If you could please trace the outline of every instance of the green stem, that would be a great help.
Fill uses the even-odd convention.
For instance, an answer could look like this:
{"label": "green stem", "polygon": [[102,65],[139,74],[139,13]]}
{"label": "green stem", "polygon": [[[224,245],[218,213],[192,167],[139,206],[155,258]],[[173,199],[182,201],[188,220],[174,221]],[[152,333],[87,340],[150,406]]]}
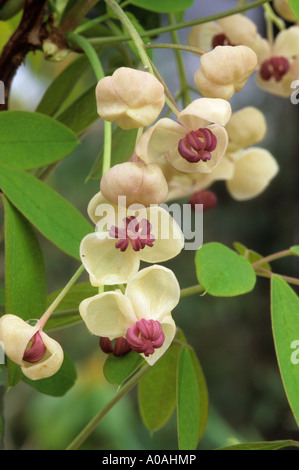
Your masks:
{"label": "green stem", "polygon": [[[184,62],[181,54],[181,50],[178,48],[174,48],[175,55],[179,74],[180,83],[182,91],[183,105],[184,108],[192,102],[188,87],[188,82],[186,76]],[[179,45],[180,42],[177,30],[174,30],[170,32],[173,44],[174,45]],[[176,25],[176,21],[175,17],[173,13],[168,13],[169,24]]]}
{"label": "green stem", "polygon": [[[269,20],[273,26],[274,23],[280,31],[284,30],[285,28],[285,23],[282,18],[278,17],[273,10],[270,4],[265,4],[263,7],[265,12],[266,20]],[[272,30],[272,34],[273,32],[273,28],[271,28]]]}
{"label": "green stem", "polygon": [[[223,18],[236,14],[244,12],[251,9],[256,8],[270,2],[272,0],[257,0],[226,11],[204,17],[199,18],[179,23],[175,25],[170,25],[145,31],[139,34],[140,37],[147,37],[156,36],[168,32],[175,30],[192,27],[196,25],[214,21]],[[98,44],[129,41],[130,36],[125,35],[123,36],[107,37],[90,39],[89,42],[92,44]]]}
{"label": "green stem", "polygon": [[150,61],[144,48],[143,42],[139,34],[120,6],[113,0],[105,0],[106,4],[111,8],[112,12],[116,15],[127,31],[133,41],[136,48],[141,61],[143,65],[146,69],[153,74],[153,72]]}
{"label": "green stem", "polygon": [[62,290],[56,298],[48,308],[39,320],[38,323],[41,329],[43,328],[50,317],[56,309],[65,296],[81,275],[84,271],[85,268],[82,264],[79,268]]}
{"label": "green stem", "polygon": [[123,386],[116,394],[96,416],[91,420],[79,434],[65,450],[76,450],[84,442],[97,426],[105,416],[113,407],[116,404],[129,392],[135,387],[142,378],[152,367],[147,364],[142,366],[138,372],[127,382]]}
{"label": "green stem", "polygon": [[204,55],[207,51],[200,49],[196,47],[179,44],[158,43],[151,43],[149,44],[145,44],[145,49],[162,48],[166,48],[170,49],[181,50],[194,53],[200,55]]}
{"label": "green stem", "polygon": [[91,28],[98,25],[100,23],[110,18],[110,15],[106,14],[105,15],[95,18],[84,23],[77,27],[74,33],[79,34],[86,31]]}
{"label": "green stem", "polygon": [[199,284],[197,285],[182,289],[180,294],[181,298],[185,297],[202,293],[205,291],[205,288]]}
{"label": "green stem", "polygon": [[266,263],[269,263],[275,260],[280,259],[284,257],[291,256],[293,255],[292,251],[289,249],[287,249],[268,256],[261,259],[252,264],[254,268]]}
{"label": "green stem", "polygon": [[278,276],[282,279],[286,281],[287,283],[299,286],[299,279],[288,276],[283,275],[276,273],[271,272],[265,269],[258,267],[257,267],[255,271],[258,276],[269,278],[271,279],[274,275]]}

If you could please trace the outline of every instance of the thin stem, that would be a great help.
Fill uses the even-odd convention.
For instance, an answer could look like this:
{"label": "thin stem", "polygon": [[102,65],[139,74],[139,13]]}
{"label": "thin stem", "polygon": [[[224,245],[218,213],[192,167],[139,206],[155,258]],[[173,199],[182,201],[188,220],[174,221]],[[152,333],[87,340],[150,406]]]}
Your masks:
{"label": "thin stem", "polygon": [[256,269],[256,273],[257,275],[262,277],[271,278],[275,275],[286,281],[287,283],[292,284],[299,286],[299,279],[283,275],[276,273],[271,272],[265,269],[258,267]]}
{"label": "thin stem", "polygon": [[55,299],[42,316],[39,320],[38,323],[41,329],[43,328],[48,320],[52,314],[56,309],[65,296],[81,275],[84,271],[85,268],[82,264],[79,268]]}
{"label": "thin stem", "polygon": [[268,256],[261,259],[255,262],[255,263],[251,266],[256,267],[263,264],[268,263],[281,258],[294,255],[290,249],[287,249]]}
{"label": "thin stem", "polygon": [[88,40],[84,37],[74,33],[69,33],[65,36],[70,44],[75,46],[82,50],[86,55],[90,63],[93,68],[95,74],[98,81],[104,77],[105,75],[103,68],[99,59],[98,55],[93,47]]}
{"label": "thin stem", "polygon": [[125,28],[133,41],[136,48],[141,61],[146,69],[147,68],[149,72],[153,73],[152,67],[146,52],[144,46],[143,42],[139,34],[120,6],[113,0],[105,0],[105,1],[112,11],[118,18]]}
{"label": "thin stem", "polygon": [[[210,22],[249,10],[264,5],[272,0],[257,0],[252,2],[251,2],[226,11],[204,17],[198,18],[196,19],[178,23],[175,25],[169,25],[141,32],[139,34],[140,37],[147,37],[156,36],[168,32],[175,30],[192,27],[193,26]],[[88,40],[92,44],[98,44],[129,41],[130,36],[124,35],[122,36],[95,38]]]}
{"label": "thin stem", "polygon": [[266,4],[263,6],[265,13],[266,17],[270,19],[268,20],[272,22],[271,23],[275,24],[280,31],[285,29],[285,23],[282,18],[278,17],[273,10],[270,4]]}
{"label": "thin stem", "polygon": [[185,297],[202,293],[205,291],[205,288],[199,284],[197,285],[182,289],[180,294],[181,298]]}
{"label": "thin stem", "polygon": [[160,48],[166,48],[170,49],[181,50],[194,53],[200,55],[204,55],[207,51],[204,50],[193,46],[189,46],[180,44],[158,43],[148,43],[150,44],[146,44],[143,46],[147,49]]}
{"label": "thin stem", "polygon": [[96,416],[91,420],[79,434],[65,450],[76,450],[84,442],[97,426],[105,416],[113,407],[116,404],[129,392],[130,392],[146,373],[150,370],[151,366],[147,365],[142,366],[138,372],[127,382],[119,390],[116,394]]}
{"label": "thin stem", "polygon": [[[174,47],[175,56],[176,58],[179,75],[180,83],[182,91],[183,105],[184,108],[191,103],[191,99],[188,88],[188,83],[185,71],[184,62],[181,53],[181,49]],[[179,39],[178,32],[175,30],[171,31],[171,36],[174,46],[179,45]],[[175,26],[176,22],[175,17],[173,13],[168,14],[169,23]]]}
{"label": "thin stem", "polygon": [[74,33],[79,34],[88,30],[89,29],[110,18],[110,15],[106,14],[96,18],[95,18],[84,23],[79,26],[75,29]]}

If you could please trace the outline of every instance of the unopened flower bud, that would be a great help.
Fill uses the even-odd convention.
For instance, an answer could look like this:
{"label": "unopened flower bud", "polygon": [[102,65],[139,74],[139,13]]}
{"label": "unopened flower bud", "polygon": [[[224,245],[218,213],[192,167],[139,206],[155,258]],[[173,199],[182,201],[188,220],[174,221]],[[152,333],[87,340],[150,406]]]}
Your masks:
{"label": "unopened flower bud", "polygon": [[216,194],[212,191],[208,190],[203,190],[195,193],[189,200],[189,204],[190,204],[192,209],[196,211],[196,205],[200,205],[204,206],[202,208],[203,212],[212,209],[216,207],[218,203],[218,199]]}
{"label": "unopened flower bud", "polygon": [[37,380],[54,375],[60,368],[62,364],[64,355],[61,347],[57,342],[42,331],[37,322],[34,327],[17,316],[9,314],[0,317],[0,340],[3,344],[5,353],[10,359],[21,367],[23,374],[32,380]]}
{"label": "unopened flower bud", "polygon": [[142,127],[149,125],[157,118],[162,110],[165,103],[164,87],[159,80],[150,73],[129,68],[121,67],[116,70],[112,76],[107,76],[100,80],[96,88],[96,94],[98,114],[104,119],[110,122],[115,121],[118,126],[126,130]]}
{"label": "unopened flower bud", "polygon": [[130,352],[132,348],[131,347],[127,340],[123,337],[119,337],[114,340],[111,340],[107,337],[100,337],[99,344],[102,351],[107,354],[111,354],[111,353],[115,356],[121,356],[126,354]]}
{"label": "unopened flower bud", "polygon": [[247,148],[261,141],[265,137],[267,129],[266,121],[263,113],[258,109],[254,107],[248,106],[232,114],[231,118],[227,124],[226,128],[229,137],[228,152],[234,152],[241,149]]}
{"label": "unopened flower bud", "polygon": [[278,14],[284,19],[290,22],[295,22],[297,21],[296,17],[291,8],[289,4],[288,0],[274,0],[274,7]]}
{"label": "unopened flower bud", "polygon": [[245,85],[249,77],[257,67],[257,55],[253,50],[246,46],[218,46],[214,49],[201,57],[201,67],[195,72],[194,81],[197,87],[203,96],[211,98],[220,98],[228,100],[232,97],[235,92],[239,92]]}
{"label": "unopened flower bud", "polygon": [[103,196],[109,201],[118,205],[118,196],[126,196],[126,203],[128,207],[132,204],[141,204],[147,207],[153,204],[159,204],[165,201],[168,193],[168,186],[162,170],[156,163],[146,164],[142,162],[127,162],[113,166],[105,173],[101,181],[101,191]]}

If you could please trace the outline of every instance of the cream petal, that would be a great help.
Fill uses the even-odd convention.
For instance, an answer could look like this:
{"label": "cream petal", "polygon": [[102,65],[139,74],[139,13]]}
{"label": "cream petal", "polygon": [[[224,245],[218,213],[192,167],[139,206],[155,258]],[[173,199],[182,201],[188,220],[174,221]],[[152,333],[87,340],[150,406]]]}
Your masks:
{"label": "cream petal", "polygon": [[155,125],[150,128],[141,136],[136,145],[135,152],[140,159],[147,163],[156,161],[164,154],[170,150],[176,148],[180,139],[181,139],[185,136],[187,131],[184,127],[172,120],[167,118],[161,118]]}
{"label": "cream petal", "polygon": [[238,151],[236,150],[247,148],[261,141],[266,136],[267,126],[264,114],[258,109],[252,106],[248,106],[232,114],[231,118],[227,124],[226,129],[228,133],[229,139],[228,151],[233,152]]}
{"label": "cream petal", "polygon": [[45,346],[47,350],[45,355],[38,363],[32,364],[22,361],[21,369],[25,376],[32,380],[37,380],[53,376],[60,368],[63,362],[64,356],[63,350],[59,343],[52,338],[51,339],[48,335],[41,331],[41,337]]}
{"label": "cream petal", "polygon": [[168,315],[163,317],[163,321],[161,322],[162,330],[165,336],[165,339],[163,344],[161,348],[156,349],[154,353],[151,355],[147,357],[146,356],[142,354],[142,355],[149,365],[154,365],[160,357],[164,354],[171,344],[175,336],[176,330],[176,326],[174,321],[171,315],[170,314]]}
{"label": "cream petal", "polygon": [[212,123],[219,124],[224,126],[228,122],[231,117],[232,109],[231,111],[231,106],[226,100],[215,98],[202,98],[195,100],[182,111],[178,114],[178,121],[180,122],[190,130],[196,130],[200,128],[206,127]]}
{"label": "cream petal", "polygon": [[112,285],[126,283],[130,277],[138,271],[140,262],[138,254],[134,252],[130,244],[126,250],[122,252],[115,247],[116,239],[111,239],[108,233],[92,233],[83,238],[80,247],[80,254],[82,262],[90,277],[90,281],[93,286],[108,285]]}
{"label": "cream petal", "polygon": [[177,170],[186,173],[199,173],[210,174],[216,169],[225,153],[227,149],[228,143],[228,136],[226,131],[224,127],[215,124],[207,127],[213,132],[217,139],[217,147],[212,153],[211,151],[212,159],[206,162],[200,161],[196,163],[190,163],[180,155],[178,151],[171,153],[167,154],[166,157],[170,164]]}
{"label": "cream petal", "polygon": [[278,82],[273,78],[267,81],[262,79],[262,78],[258,72],[256,75],[256,82],[259,87],[268,92],[278,96],[286,98],[290,97],[292,90],[291,85],[294,79],[295,79],[291,73],[287,73],[282,80]]}
{"label": "cream petal", "polygon": [[164,316],[169,314],[178,303],[180,298],[180,288],[177,279],[172,271],[162,266],[154,265],[140,271],[130,279],[127,285],[125,293],[132,303],[134,310],[139,320],[144,319],[148,320],[151,319],[162,322]]}
{"label": "cream petal", "polygon": [[297,56],[299,53],[299,26],[294,26],[282,31],[277,35],[275,40],[274,49],[275,55],[281,55],[285,57],[290,58]]}
{"label": "cream petal", "polygon": [[232,197],[237,200],[247,200],[255,197],[264,191],[274,177],[277,173],[279,169],[278,165],[271,153],[264,149],[260,148],[251,148],[244,152],[242,157],[237,159],[235,162],[235,170],[233,178],[226,182],[227,188]]}
{"label": "cream petal", "polygon": [[188,37],[188,41],[189,45],[208,51],[212,48],[213,37],[223,32],[223,30],[217,22],[211,22],[200,25],[192,27]]}
{"label": "cream petal", "polygon": [[113,79],[110,75],[100,80],[97,85],[96,90],[97,110],[99,115],[104,119],[108,121],[112,121],[119,117],[119,116],[127,111],[128,106],[119,94],[117,93]]}
{"label": "cream petal", "polygon": [[257,34],[257,28],[254,22],[245,16],[241,14],[238,14],[227,17],[218,20],[218,23],[221,27],[226,35],[229,39],[232,44],[239,45],[243,45],[250,46]]}
{"label": "cream petal", "polygon": [[88,329],[93,334],[99,336],[108,337],[112,339],[126,335],[127,329],[131,326],[135,324],[138,319],[135,314],[129,299],[119,292],[105,292],[84,300],[80,303],[79,310],[80,314]]}
{"label": "cream petal", "polygon": [[31,325],[15,315],[9,314],[5,314],[0,319],[0,340],[3,344],[6,355],[13,361],[17,364],[21,366],[24,353],[28,344],[33,336],[39,329],[39,325],[31,326]]}
{"label": "cream petal", "polygon": [[148,209],[147,219],[152,224],[151,234],[155,237],[155,241],[153,247],[146,246],[143,250],[140,251],[140,260],[150,263],[157,263],[166,261],[175,257],[180,253],[184,246],[184,236],[178,224],[170,215],[167,210],[162,207],[155,206]]}

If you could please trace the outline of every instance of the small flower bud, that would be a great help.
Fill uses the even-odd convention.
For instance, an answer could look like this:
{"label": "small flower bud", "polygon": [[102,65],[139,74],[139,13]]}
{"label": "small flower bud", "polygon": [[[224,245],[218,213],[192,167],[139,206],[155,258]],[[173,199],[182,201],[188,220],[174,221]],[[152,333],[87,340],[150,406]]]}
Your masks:
{"label": "small flower bud", "polygon": [[159,204],[165,201],[168,193],[168,186],[162,170],[156,163],[146,164],[139,162],[126,162],[114,166],[105,173],[101,181],[101,191],[103,196],[112,203],[117,204],[119,196],[125,196],[128,208],[132,204],[141,204],[147,207],[153,204]]}
{"label": "small flower bud", "polygon": [[257,55],[253,50],[246,46],[219,46],[201,57],[201,67],[195,72],[194,81],[197,87],[203,96],[211,98],[220,98],[228,100],[233,96],[234,92],[239,92],[245,85],[249,77],[257,67]]}
{"label": "small flower bud", "polygon": [[290,22],[296,22],[297,20],[295,15],[291,9],[288,0],[274,0],[274,7],[278,14],[284,19]]}
{"label": "small flower bud", "polygon": [[118,357],[126,354],[130,352],[132,348],[126,339],[122,337],[119,337],[114,340],[111,340],[107,337],[100,337],[99,344],[101,349],[104,353],[109,354],[113,353],[113,355]]}
{"label": "small flower bud", "polygon": [[218,199],[216,194],[212,191],[208,190],[203,190],[195,193],[189,200],[190,205],[193,210],[196,210],[196,205],[200,204],[203,205],[203,212],[212,209],[216,207],[218,203]]}
{"label": "small flower bud", "polygon": [[129,68],[121,67],[114,72],[112,76],[107,76],[100,80],[96,88],[96,94],[98,114],[104,119],[110,122],[115,121],[120,128],[127,130],[142,127],[149,125],[157,118],[162,110],[165,103],[164,88],[160,81],[150,73]]}
{"label": "small flower bud", "polygon": [[57,342],[42,331],[37,322],[34,327],[15,315],[8,314],[0,317],[0,340],[3,344],[5,353],[10,359],[21,367],[23,374],[32,380],[37,380],[54,375],[60,368],[62,364],[64,355],[61,347]]}
{"label": "small flower bud", "polygon": [[228,152],[234,152],[249,147],[263,140],[266,134],[267,126],[264,114],[258,109],[254,107],[248,106],[232,114],[231,118],[227,124],[226,129],[228,133],[229,139]]}

